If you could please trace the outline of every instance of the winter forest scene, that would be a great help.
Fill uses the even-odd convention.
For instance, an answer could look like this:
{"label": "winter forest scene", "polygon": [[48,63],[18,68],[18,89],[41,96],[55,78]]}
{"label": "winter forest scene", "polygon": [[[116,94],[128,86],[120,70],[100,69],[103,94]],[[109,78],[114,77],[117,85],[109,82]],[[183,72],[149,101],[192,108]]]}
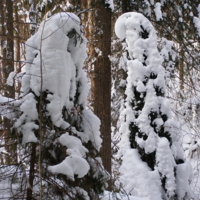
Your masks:
{"label": "winter forest scene", "polygon": [[0,199],[11,200],[200,200],[200,4],[199,0],[0,0]]}

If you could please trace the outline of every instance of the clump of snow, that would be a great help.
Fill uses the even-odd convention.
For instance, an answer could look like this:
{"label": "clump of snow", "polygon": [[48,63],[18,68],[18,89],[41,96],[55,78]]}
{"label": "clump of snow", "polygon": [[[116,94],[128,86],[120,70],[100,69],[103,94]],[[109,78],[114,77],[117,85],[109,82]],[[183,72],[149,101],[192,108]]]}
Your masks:
{"label": "clump of snow", "polygon": [[127,149],[124,154],[122,158],[123,162],[122,166],[120,167],[120,171],[122,175],[120,180],[123,184],[123,188],[124,188],[127,194],[131,194],[135,196],[148,198],[149,199],[159,200],[162,199],[161,190],[161,182],[159,178],[159,174],[158,170],[151,171],[145,162],[142,162],[139,155],[137,150],[135,149]]}
{"label": "clump of snow", "polygon": [[166,187],[168,196],[173,196],[174,194],[174,188],[176,188],[175,177],[174,171],[174,167],[176,167],[176,165],[172,152],[170,148],[169,142],[166,138],[162,137],[164,138],[158,138],[157,149],[156,154],[156,158],[158,170],[162,177],[166,177],[166,181],[165,186]]}
{"label": "clump of snow", "polygon": [[8,77],[7,80],[6,84],[10,86],[13,86],[14,82],[14,79],[16,75],[16,72],[11,72]]}
{"label": "clump of snow", "polygon": [[34,95],[31,93],[30,93],[23,97],[23,102],[20,107],[20,109],[23,113],[15,123],[15,127],[19,129],[18,130],[22,132],[23,136],[23,141],[22,143],[24,144],[28,142],[37,142],[37,139],[34,133],[34,130],[36,130],[39,128],[37,124],[34,122],[38,119],[37,102],[35,99]]}
{"label": "clump of snow", "polygon": [[113,0],[106,0],[105,3],[108,4],[109,4],[109,8],[113,11],[114,11],[114,4]]}
{"label": "clump of snow", "polygon": [[49,166],[48,169],[50,171],[53,173],[59,173],[67,175],[70,179],[74,180],[74,175],[78,175],[78,178],[81,178],[85,176],[88,172],[90,168],[89,164],[88,163],[85,159],[80,157],[80,156],[75,155],[71,155],[67,157],[66,156],[65,160],[60,163],[60,164],[52,166]]}
{"label": "clump of snow", "polygon": [[[46,92],[49,103],[47,105],[47,112],[55,126],[65,128],[69,127],[69,124],[63,119],[63,115],[62,113],[63,107],[70,109],[74,106],[74,100],[77,92],[81,94],[78,99],[78,103],[79,103],[85,106],[86,102],[85,100],[88,93],[88,88],[86,76],[82,69],[83,63],[86,57],[86,40],[84,40],[80,27],[80,21],[78,17],[71,13],[59,13],[44,21],[41,25],[37,33],[26,42],[26,64],[25,69],[26,73],[22,79],[22,92],[26,95],[31,90],[36,96],[40,96],[41,92]],[[16,127],[23,123],[25,117],[22,115],[18,121]],[[80,89],[83,91],[77,91],[77,81],[81,85]],[[31,112],[26,112],[27,118],[31,118]],[[33,94],[31,98],[35,98]],[[66,35],[71,34],[71,37]],[[80,38],[77,39],[77,34]],[[36,118],[31,119],[36,121]],[[27,103],[23,102],[22,105]],[[25,112],[27,111],[21,110]]]}
{"label": "clump of snow", "polygon": [[178,185],[177,189],[177,193],[180,199],[185,197],[185,192],[187,192],[187,197],[190,197],[191,195],[191,190],[189,189],[190,187],[188,180],[192,181],[192,174],[193,176],[191,164],[188,162],[184,162],[186,163],[179,164],[177,167],[177,172],[176,170],[177,176],[177,185]]}
{"label": "clump of snow", "polygon": [[122,200],[148,200],[150,199],[140,198],[135,196],[118,193],[114,192],[114,193],[107,191],[105,191],[103,195],[100,196],[100,200],[113,200],[117,199]]}
{"label": "clump of snow", "polygon": [[198,16],[200,19],[200,3],[197,8],[198,12]]}
{"label": "clump of snow", "polygon": [[58,139],[58,140],[62,145],[67,147],[67,154],[72,155],[74,154],[82,157],[85,156],[85,155],[88,151],[89,150],[85,148],[82,144],[81,140],[78,138],[74,136],[69,135],[69,133],[64,133],[66,134],[62,134]]}
{"label": "clump of snow", "polygon": [[0,104],[8,103],[9,102],[14,100],[11,98],[5,97],[0,94]]}
{"label": "clump of snow", "polygon": [[92,141],[96,149],[99,150],[101,146],[102,140],[100,137],[100,130],[99,132],[100,126],[100,122],[99,118],[92,113],[92,111],[88,110],[83,110],[83,119],[84,129],[84,133],[89,136],[89,140]]}
{"label": "clump of snow", "polygon": [[200,18],[194,16],[193,19],[194,24],[197,29],[199,37],[200,37]]}
{"label": "clump of snow", "polygon": [[88,172],[90,168],[89,164],[88,163],[85,159],[86,154],[88,151],[82,144],[81,140],[74,136],[68,134],[70,133],[64,133],[66,134],[62,134],[58,139],[58,140],[62,145],[67,147],[66,153],[71,156],[66,157],[64,161],[57,165],[53,166],[49,166],[48,169],[53,173],[60,173],[65,174],[70,178],[73,180],[74,180],[74,175],[78,175],[78,178],[81,178],[85,176]]}
{"label": "clump of snow", "polygon": [[155,8],[154,9],[156,17],[156,20],[159,21],[163,19],[162,17],[161,4],[162,3],[157,2],[154,6]]}

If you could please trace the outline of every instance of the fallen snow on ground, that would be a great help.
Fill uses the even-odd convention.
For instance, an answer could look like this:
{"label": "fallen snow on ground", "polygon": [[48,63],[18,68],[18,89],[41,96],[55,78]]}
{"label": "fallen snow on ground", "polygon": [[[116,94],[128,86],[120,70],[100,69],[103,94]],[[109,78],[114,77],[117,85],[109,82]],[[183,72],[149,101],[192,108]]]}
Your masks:
{"label": "fallen snow on ground", "polygon": [[117,193],[106,191],[104,193],[100,198],[102,200],[117,200],[115,199],[124,200],[148,200],[150,199],[141,198],[134,196],[127,195],[123,194]]}

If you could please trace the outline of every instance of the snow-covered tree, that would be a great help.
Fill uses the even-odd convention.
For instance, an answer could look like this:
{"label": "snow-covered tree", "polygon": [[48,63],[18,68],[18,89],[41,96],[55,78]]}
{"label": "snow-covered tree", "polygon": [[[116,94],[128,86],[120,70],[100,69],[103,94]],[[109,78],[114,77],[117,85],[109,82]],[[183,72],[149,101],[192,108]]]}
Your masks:
{"label": "snow-covered tree", "polygon": [[22,135],[22,144],[27,146],[30,142],[31,146],[30,160],[28,164],[26,161],[26,167],[30,166],[28,177],[27,190],[27,198],[31,199],[39,193],[40,198],[47,199],[53,196],[53,198],[80,199],[97,199],[99,194],[105,189],[107,176],[103,167],[99,152],[102,140],[99,133],[100,120],[90,111],[86,109],[86,104],[88,92],[88,87],[86,75],[82,68],[86,55],[86,40],[83,36],[80,20],[77,16],[71,13],[59,13],[42,22],[37,33],[32,36],[26,43],[26,60],[25,73],[22,79],[22,83],[21,94],[22,98],[20,107],[21,115],[16,121],[15,126]]}
{"label": "snow-covered tree", "polygon": [[157,37],[154,28],[147,18],[141,14],[133,12],[134,13],[126,13],[119,17],[115,25],[115,34],[122,40],[126,39],[127,48],[127,67],[126,98],[125,108],[120,115],[125,119],[119,130],[119,134],[121,134],[121,140],[119,144],[120,149],[119,154],[122,158],[122,165],[120,168],[121,175],[120,179],[127,193],[133,194],[138,196],[156,200],[177,199],[190,198],[190,193],[189,181],[191,177],[191,169],[190,164],[185,161],[182,148],[178,142],[179,136],[178,130],[174,128],[174,124],[170,108],[170,104],[165,95],[166,91],[165,82],[166,71],[162,65],[163,59],[157,48]]}

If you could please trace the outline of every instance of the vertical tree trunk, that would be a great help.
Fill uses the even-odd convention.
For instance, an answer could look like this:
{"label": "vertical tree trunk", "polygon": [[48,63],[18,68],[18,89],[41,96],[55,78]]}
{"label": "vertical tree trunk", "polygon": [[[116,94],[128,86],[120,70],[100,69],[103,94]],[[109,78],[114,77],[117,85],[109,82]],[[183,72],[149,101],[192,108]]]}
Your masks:
{"label": "vertical tree trunk", "polygon": [[104,166],[107,171],[111,174],[111,64],[108,56],[111,54],[111,10],[106,7],[105,3],[100,0],[95,2],[95,38],[92,38],[95,40],[96,56],[96,60],[94,64],[94,113],[100,118],[101,122],[101,131],[103,142],[101,152]]}
{"label": "vertical tree trunk", "polygon": [[95,114],[100,118],[101,122],[101,127],[100,129],[103,141],[101,151],[102,158],[105,169],[111,174],[111,64],[108,56],[111,55],[111,12],[110,8],[107,8],[104,1],[98,0],[94,1],[90,0],[86,2],[82,1],[81,4],[82,10],[91,8],[93,8],[85,13],[81,14],[82,20],[85,26],[86,36],[88,40],[89,57],[86,62],[87,69],[90,80],[91,86],[91,91],[90,102]]}
{"label": "vertical tree trunk", "polygon": [[[2,27],[2,32],[3,38],[5,38],[1,43],[2,50],[2,54],[3,56],[1,66],[2,90],[2,94],[10,98],[15,98],[15,94],[14,85],[12,86],[6,85],[6,82],[10,72],[14,71],[14,49],[13,28],[13,1],[11,0],[4,0],[6,1],[1,1],[2,7],[1,19]],[[9,165],[11,164],[15,164],[17,161],[17,154],[15,140],[12,135],[11,132],[12,122],[11,120],[4,117],[3,121],[4,129],[4,137],[6,146],[5,148],[6,150],[10,155],[5,158],[5,164]]]}
{"label": "vertical tree trunk", "polygon": [[[27,189],[27,200],[32,200],[33,198],[33,184],[35,176],[35,164],[37,163],[36,158],[36,143],[32,143],[31,146],[31,154],[30,161],[29,178],[29,185]],[[33,35],[35,34],[36,30],[36,19],[35,4],[35,0],[31,0],[30,3],[29,18],[31,23],[30,26],[30,34]],[[40,165],[40,160],[37,164]],[[40,168],[40,166],[39,166],[39,170]],[[40,133],[41,135],[41,132]],[[39,172],[40,174],[40,171]]]}
{"label": "vertical tree trunk", "polygon": [[180,63],[179,67],[180,65],[179,74],[179,80],[180,90],[183,91],[184,87],[184,52],[183,49],[180,53]]}
{"label": "vertical tree trunk", "polygon": [[122,0],[122,13],[129,12],[130,10],[130,0]]}
{"label": "vertical tree trunk", "polygon": [[35,10],[36,6],[35,0],[31,0],[30,2],[29,0],[30,4],[29,17],[31,25],[30,23],[30,31],[31,35],[34,35],[36,30],[36,8]]}
{"label": "vertical tree trunk", "polygon": [[[87,10],[87,11],[83,13],[81,13],[81,20],[84,26],[85,37],[88,39],[88,45],[87,43],[88,49],[88,57],[85,62],[85,67],[87,71],[87,74],[89,78],[91,86],[91,90],[88,99],[89,97],[89,105],[90,109],[94,109],[94,87],[94,65],[96,54],[95,50],[94,49],[96,44],[95,35],[95,25],[94,27],[95,21],[95,11],[94,4],[93,0],[89,0],[87,1],[81,1],[81,8],[82,10]],[[89,10],[86,9],[91,9]]]}
{"label": "vertical tree trunk", "polygon": [[[15,39],[16,44],[16,48],[15,55],[17,63],[16,65],[16,69],[17,73],[20,73],[21,72],[21,68],[20,53],[21,53],[20,44],[21,40],[20,42],[20,30],[19,21],[18,8],[15,4],[14,9],[15,16],[15,20],[16,26],[15,24],[16,29],[15,33],[16,37],[16,41]],[[21,83],[19,82],[17,82],[15,86],[15,91],[19,97],[20,93]]]}
{"label": "vertical tree trunk", "polygon": [[[0,40],[1,44],[1,54],[2,56],[0,60],[0,76],[1,94],[4,94],[5,90],[4,85],[4,76],[3,71],[5,67],[6,55],[6,38],[5,21],[5,2],[6,1],[2,0],[0,2],[0,10],[1,26],[0,32],[1,36]],[[2,118],[3,128],[1,132],[1,138],[5,140],[5,120],[3,119]],[[1,158],[1,164],[5,164],[5,159],[3,155]]]}
{"label": "vertical tree trunk", "polygon": [[32,194],[33,184],[35,171],[36,155],[36,143],[32,143],[31,146],[31,155],[30,162],[29,177],[29,184],[27,188],[27,198],[25,199],[30,200],[32,200],[33,199]]}
{"label": "vertical tree trunk", "polygon": [[[111,64],[108,56],[111,55],[111,11],[105,3],[105,1],[99,0],[90,0],[86,1],[81,1],[81,6],[82,10],[89,9],[86,13],[82,13],[81,16],[82,21],[84,24],[84,29],[86,37],[88,40],[88,58],[85,65],[86,66],[88,75],[90,79],[91,86],[91,90],[89,100],[91,108],[93,108],[95,114],[99,117],[101,121],[101,125],[100,129],[103,141],[101,151],[101,155],[105,169],[111,174]],[[109,184],[109,189],[111,189],[111,184]]]}
{"label": "vertical tree trunk", "polygon": [[0,9],[1,7],[0,11],[1,27],[0,32],[1,36],[0,40],[1,44],[1,54],[2,56],[0,60],[1,61],[0,64],[0,71],[1,69],[0,73],[1,77],[0,76],[1,88],[1,93],[4,93],[3,86],[5,81],[4,80],[3,69],[5,68],[6,52],[6,38],[5,21],[5,0],[1,0],[0,3]]}
{"label": "vertical tree trunk", "polygon": [[[7,79],[10,73],[10,72],[14,71],[14,48],[13,31],[13,1],[11,0],[6,0],[6,17],[7,37],[6,54],[5,67],[3,68],[4,84],[6,83],[6,79]],[[4,95],[7,97],[14,98],[15,96],[14,86],[15,85],[11,86],[6,85],[5,88]]]}

